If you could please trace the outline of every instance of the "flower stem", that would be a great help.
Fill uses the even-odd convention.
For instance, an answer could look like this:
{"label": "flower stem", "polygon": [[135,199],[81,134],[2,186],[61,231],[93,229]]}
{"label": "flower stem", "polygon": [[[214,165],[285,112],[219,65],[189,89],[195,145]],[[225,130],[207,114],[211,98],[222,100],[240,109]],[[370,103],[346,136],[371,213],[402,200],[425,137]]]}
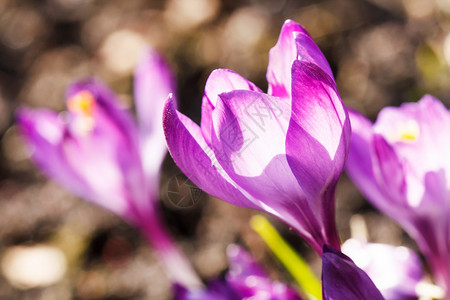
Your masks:
{"label": "flower stem", "polygon": [[197,289],[203,286],[201,281],[192,267],[189,261],[180,250],[170,236],[162,222],[157,214],[155,214],[150,218],[142,218],[139,226],[144,235],[163,263],[168,276],[171,281],[178,283],[189,289]]}

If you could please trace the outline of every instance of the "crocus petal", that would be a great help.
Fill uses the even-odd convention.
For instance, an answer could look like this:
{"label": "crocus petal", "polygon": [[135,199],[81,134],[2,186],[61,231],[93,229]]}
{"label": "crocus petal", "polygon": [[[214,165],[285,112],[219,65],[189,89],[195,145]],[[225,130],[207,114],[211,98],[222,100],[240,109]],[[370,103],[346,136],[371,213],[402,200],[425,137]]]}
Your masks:
{"label": "crocus petal", "polygon": [[450,115],[444,105],[438,100],[432,96],[426,95],[417,103],[406,103],[399,107],[387,107],[381,110],[374,125],[374,131],[384,136],[387,141],[394,146],[399,156],[409,161],[414,161],[418,153],[422,153],[421,163],[412,165],[413,169],[411,170],[420,176],[430,170],[435,170],[443,168],[450,173],[450,157],[447,155],[450,148],[450,133],[441,129],[450,127]]}
{"label": "crocus petal", "polygon": [[214,155],[213,151],[207,144],[201,133],[200,127],[185,116],[177,111],[175,107],[173,98],[169,97],[164,108],[163,123],[167,144],[171,155],[178,166],[190,180],[200,188],[211,195],[238,206],[253,208],[257,207],[254,203],[246,198],[240,191],[236,184],[226,175]]}
{"label": "crocus petal", "polygon": [[380,291],[386,300],[404,300],[417,298],[416,285],[422,280],[424,275],[420,259],[413,251],[405,247],[397,247],[385,244],[371,243],[362,242],[356,239],[348,239],[342,246],[342,251],[352,259],[356,265],[366,272]]}
{"label": "crocus petal", "polygon": [[379,178],[378,180],[383,182],[384,185],[386,185],[386,190],[391,192],[396,194],[392,197],[395,199],[402,199],[402,201],[406,191],[405,173],[404,173],[403,166],[399,160],[394,150],[386,141],[381,135],[375,134],[373,140],[376,157],[376,163],[377,167],[375,171]]}
{"label": "crocus petal", "polygon": [[65,133],[65,125],[60,116],[56,113],[52,111],[43,109],[36,110],[32,109],[22,108],[16,112],[16,121],[19,127],[20,132],[26,143],[27,148],[34,163],[48,176],[52,178],[70,190],[77,190],[82,193],[82,197],[93,198],[94,192],[90,190],[90,186],[81,178],[76,174],[67,161],[62,148]]}
{"label": "crocus petal", "polygon": [[448,199],[450,199],[450,192],[448,188],[448,173],[445,173],[444,168],[437,171],[430,171],[426,173],[423,183],[424,187],[419,183],[419,184],[425,191],[419,205],[405,208],[404,207],[401,214],[395,214],[395,211],[391,208],[386,212],[400,224],[411,236],[415,240],[426,259],[432,270],[434,281],[449,293],[450,289],[450,274],[448,266],[450,265],[450,224],[448,216],[450,215],[450,205]]}
{"label": "crocus petal", "polygon": [[227,275],[228,279],[233,278],[241,281],[245,278],[249,276],[255,276],[264,277],[268,278],[268,275],[248,252],[238,245],[232,244],[227,247],[227,254],[229,266],[229,270]]}
{"label": "crocus petal", "polygon": [[[216,156],[229,174],[233,177],[232,173],[241,177],[254,177],[262,174],[268,164],[278,155],[284,154],[284,143],[290,112],[290,107],[287,102],[276,99],[262,93],[240,90],[221,94],[216,108],[213,112],[213,120],[214,134],[212,146]],[[280,173],[290,170],[285,160],[284,167],[281,157],[279,166],[286,170],[280,170]],[[285,184],[290,188],[292,179]]]}
{"label": "crocus petal", "polygon": [[276,97],[289,98],[291,95],[291,70],[293,61],[297,58],[297,46],[295,40],[296,34],[304,34],[308,35],[302,26],[290,20],[286,20],[282,28],[277,44],[269,51],[269,62],[266,75],[269,84],[268,89],[268,94]]}
{"label": "crocus petal", "polygon": [[308,202],[302,190],[290,168],[285,155],[285,139],[290,113],[290,107],[287,100],[274,98],[266,94],[250,91],[241,90],[221,94],[215,110],[213,112],[213,120],[214,134],[212,138],[212,148],[217,159],[227,174],[254,198],[261,201],[260,209],[273,214],[297,230],[311,245],[314,249],[320,253],[323,245],[327,240],[321,231],[323,221],[319,210],[316,206],[320,205],[320,201]]}
{"label": "crocus petal", "polygon": [[146,49],[139,61],[135,70],[134,79],[134,93],[137,116],[140,125],[144,127],[151,132],[158,130],[162,131],[160,122],[165,101],[170,93],[174,94],[176,90],[175,80],[170,68],[166,62],[157,52],[152,49]]}
{"label": "crocus petal", "polygon": [[[67,143],[75,143],[70,135],[67,131],[61,117],[57,114],[51,111],[45,110],[33,110],[23,108],[17,112],[17,121],[22,135],[30,151],[31,158],[46,175],[77,195],[103,206],[120,215],[127,211],[127,204],[120,197],[120,191],[112,190],[110,195],[106,189],[99,190],[99,186],[94,184],[74,167],[74,162],[67,151]],[[76,159],[75,164],[85,164],[87,163]]]}
{"label": "crocus petal", "polygon": [[328,75],[315,65],[298,61],[295,61],[292,68],[293,86],[292,114],[286,139],[286,151],[289,163],[299,183],[308,194],[315,196],[320,195],[331,182],[336,181],[342,172],[350,144],[350,137],[351,133],[349,119],[346,111],[338,93],[334,82]]}
{"label": "crocus petal", "polygon": [[285,199],[286,194],[298,196],[303,194],[289,168],[284,153],[284,141],[290,112],[290,108],[286,101],[273,98],[263,93],[241,90],[221,94],[217,102],[217,106],[213,112],[213,124],[212,149],[218,161],[226,173],[244,189],[258,199],[270,199],[270,206],[275,207],[274,203],[282,198]]}
{"label": "crocus petal", "polygon": [[287,20],[283,26],[277,44],[269,51],[269,63],[267,73],[267,80],[269,84],[268,94],[279,97],[291,97],[291,70],[293,61],[298,60],[315,64],[325,72],[333,79],[332,72],[326,59],[307,31],[299,24],[291,20]]}
{"label": "crocus petal", "polygon": [[134,94],[137,117],[140,129],[142,146],[142,157],[145,170],[150,180],[156,178],[167,150],[161,120],[165,101],[170,93],[175,94],[176,90],[175,80],[170,68],[163,58],[157,52],[152,49],[147,49],[143,54],[137,65],[134,76]]}
{"label": "crocus petal", "polygon": [[[394,214],[405,214],[400,210],[403,205],[401,202],[407,200],[401,195],[401,191],[405,189],[404,167],[399,161],[393,150],[382,136],[374,133],[373,124],[361,114],[353,110],[349,110],[349,114],[352,128],[352,136],[351,147],[346,165],[346,171],[350,177],[361,190],[363,194],[373,200],[373,204],[382,210],[388,207],[393,207],[391,201],[396,201],[399,205],[400,209],[396,208]],[[379,180],[382,182],[387,179],[390,188],[385,188],[380,185]],[[390,173],[391,171],[393,176],[395,173],[396,182],[392,181],[391,174],[385,180],[382,176]],[[392,164],[381,161],[387,157]],[[396,197],[391,198],[393,191],[396,191]],[[386,202],[387,198],[393,200]]]}
{"label": "crocus petal", "polygon": [[322,261],[323,265],[322,270],[323,296],[323,300],[339,300],[343,299],[350,300],[359,300],[363,299],[372,300],[382,300],[384,299],[380,292],[366,273],[356,266],[350,258],[338,251],[328,246],[324,246]]}
{"label": "crocus petal", "polygon": [[235,90],[243,90],[260,91],[260,89],[251,82],[233,71],[225,69],[217,69],[212,72],[208,78],[205,87],[205,91],[202,103],[202,111],[201,128],[204,138],[210,146],[211,140],[210,134],[211,124],[211,115],[216,105],[219,94]]}
{"label": "crocus petal", "polygon": [[174,292],[174,299],[177,300],[238,300],[242,300],[232,289],[232,288],[228,286],[226,282],[221,280],[216,280],[209,283],[207,289],[188,289],[183,286],[179,284],[175,284],[173,288]]}
{"label": "crocus petal", "polygon": [[377,202],[382,203],[385,197],[379,187],[373,170],[373,165],[372,158],[375,154],[370,154],[373,150],[373,124],[365,117],[361,114],[353,110],[348,110],[351,123],[352,133],[350,152],[349,153],[345,168],[347,173],[352,180],[359,187],[366,197],[369,196],[374,199],[378,199]]}

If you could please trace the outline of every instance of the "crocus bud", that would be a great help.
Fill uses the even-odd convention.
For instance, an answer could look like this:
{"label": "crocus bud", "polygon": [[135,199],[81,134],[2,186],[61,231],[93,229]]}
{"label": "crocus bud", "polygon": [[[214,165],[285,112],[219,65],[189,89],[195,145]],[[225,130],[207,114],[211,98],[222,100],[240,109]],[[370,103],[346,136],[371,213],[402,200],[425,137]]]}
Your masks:
{"label": "crocus bud", "polygon": [[211,195],[236,205],[266,211],[276,216],[293,228],[320,254],[325,243],[339,249],[340,244],[335,225],[334,211],[336,183],[343,169],[350,143],[350,125],[346,110],[340,98],[327,61],[307,32],[298,24],[289,20],[283,26],[277,45],[271,50],[268,70],[269,92],[265,94],[252,83],[230,70],[216,70],[210,76],[206,84],[202,107],[201,127],[176,110],[173,100],[169,99],[164,109],[164,128],[169,151],[180,169],[199,187]]}

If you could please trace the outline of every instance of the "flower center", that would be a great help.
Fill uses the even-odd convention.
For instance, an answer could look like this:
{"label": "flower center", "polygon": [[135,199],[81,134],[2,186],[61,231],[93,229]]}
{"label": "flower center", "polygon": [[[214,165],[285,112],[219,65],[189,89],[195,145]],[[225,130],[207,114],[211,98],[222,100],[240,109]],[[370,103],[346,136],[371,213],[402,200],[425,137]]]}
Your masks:
{"label": "flower center", "polygon": [[73,122],[74,130],[78,133],[82,134],[86,134],[94,128],[95,122],[93,115],[95,111],[96,106],[96,102],[94,96],[89,91],[83,90],[74,95],[68,99],[67,104],[68,111],[73,115]]}
{"label": "flower center", "polygon": [[420,135],[420,128],[418,124],[415,120],[407,120],[409,121],[398,123],[395,130],[395,131],[391,136],[391,141],[394,142],[402,142],[413,143],[417,141]]}

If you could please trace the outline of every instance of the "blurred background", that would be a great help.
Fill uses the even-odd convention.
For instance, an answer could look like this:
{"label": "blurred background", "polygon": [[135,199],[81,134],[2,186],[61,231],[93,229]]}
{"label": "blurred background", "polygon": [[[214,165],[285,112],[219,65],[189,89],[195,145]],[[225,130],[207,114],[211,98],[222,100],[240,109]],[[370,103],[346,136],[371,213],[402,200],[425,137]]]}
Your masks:
{"label": "blurred background", "polygon": [[[216,68],[231,68],[254,82],[265,91],[267,87],[265,76],[269,50],[275,43],[284,20],[290,18],[305,26],[329,60],[345,103],[373,118],[383,106],[418,100],[425,92],[440,98],[448,107],[450,103],[450,2],[446,0],[330,0],[326,1],[300,0],[153,0],[0,0],[0,299],[156,299],[170,299],[171,287],[159,263],[137,231],[112,214],[77,198],[43,177],[28,159],[14,123],[14,110],[19,106],[45,107],[57,110],[64,110],[64,93],[66,86],[74,80],[89,76],[101,78],[132,108],[132,74],[139,52],[148,43],[163,53],[175,70],[178,81],[180,110],[198,122],[200,118],[200,103],[205,82],[210,72]],[[262,241],[249,227],[249,218],[256,212],[236,207],[204,195],[185,205],[175,205],[167,195],[172,179],[181,175],[168,156],[164,164],[161,186],[161,207],[170,230],[203,278],[221,276],[227,267],[225,251],[227,245],[236,242],[246,246],[268,270],[274,279],[290,282],[290,278],[265,247]],[[368,225],[370,241],[417,247],[394,223],[374,210],[344,176],[338,187],[337,222],[343,241],[350,236],[349,222],[352,215],[360,214]],[[316,255],[287,227],[272,219],[275,225],[300,253],[309,259],[319,275],[320,263]]]}

